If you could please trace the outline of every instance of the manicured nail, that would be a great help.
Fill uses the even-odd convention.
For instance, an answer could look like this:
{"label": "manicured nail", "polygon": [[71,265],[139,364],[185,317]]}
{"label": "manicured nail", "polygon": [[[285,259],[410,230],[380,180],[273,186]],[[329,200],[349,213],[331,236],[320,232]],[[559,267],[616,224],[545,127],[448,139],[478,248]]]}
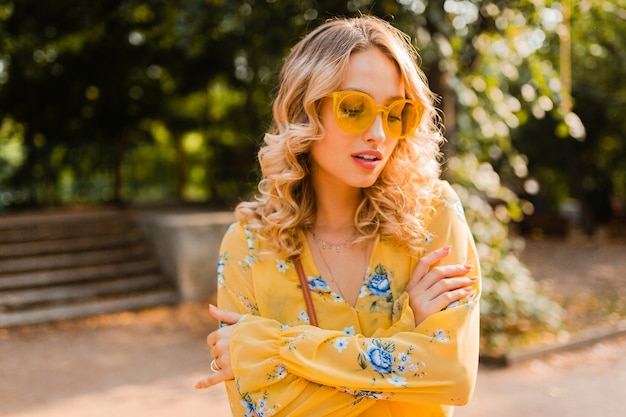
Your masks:
{"label": "manicured nail", "polygon": [[466,264],[465,266],[464,264],[464,269],[466,269],[468,271],[472,269],[473,267],[474,266],[470,264]]}
{"label": "manicured nail", "polygon": [[451,246],[443,246],[445,247],[441,248],[441,251],[445,253],[450,253],[452,248]]}

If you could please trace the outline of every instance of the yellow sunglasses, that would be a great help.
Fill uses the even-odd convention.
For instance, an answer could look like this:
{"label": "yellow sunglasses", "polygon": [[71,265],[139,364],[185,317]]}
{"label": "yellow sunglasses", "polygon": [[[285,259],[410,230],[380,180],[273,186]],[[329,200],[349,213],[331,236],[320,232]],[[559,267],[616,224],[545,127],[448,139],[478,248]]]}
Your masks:
{"label": "yellow sunglasses", "polygon": [[419,123],[423,113],[423,106],[415,100],[403,99],[396,100],[385,106],[377,106],[372,97],[362,92],[354,91],[339,91],[328,94],[333,100],[333,111],[336,122],[341,129],[350,133],[363,133],[372,125],[378,112],[382,112],[383,129],[389,135],[399,139],[403,139],[413,134]]}

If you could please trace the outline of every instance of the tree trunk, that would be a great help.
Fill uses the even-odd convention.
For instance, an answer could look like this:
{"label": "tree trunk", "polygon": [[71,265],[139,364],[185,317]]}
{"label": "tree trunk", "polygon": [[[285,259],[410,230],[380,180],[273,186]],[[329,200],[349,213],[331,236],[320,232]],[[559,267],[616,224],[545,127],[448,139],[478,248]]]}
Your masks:
{"label": "tree trunk", "polygon": [[441,70],[435,65],[428,75],[431,89],[439,96],[440,100],[438,107],[444,113],[442,114],[445,131],[446,142],[442,146],[442,151],[444,155],[443,168],[443,175],[446,176],[446,171],[445,167],[446,161],[457,153],[457,136],[456,99],[453,92],[448,83],[449,75]]}
{"label": "tree trunk", "polygon": [[125,144],[123,138],[123,134],[120,133],[116,138],[114,146],[114,173],[113,196],[113,203],[118,204],[122,204],[122,189],[123,185],[122,170],[123,162],[125,154]]}

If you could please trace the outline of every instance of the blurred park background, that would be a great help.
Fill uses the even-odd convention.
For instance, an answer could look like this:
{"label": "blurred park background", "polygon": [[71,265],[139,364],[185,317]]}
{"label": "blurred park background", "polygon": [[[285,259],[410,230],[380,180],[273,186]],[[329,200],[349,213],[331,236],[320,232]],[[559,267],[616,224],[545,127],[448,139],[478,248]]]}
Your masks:
{"label": "blurred park background", "polygon": [[[110,218],[129,210],[142,213],[183,208],[195,212],[223,213],[254,191],[259,175],[255,156],[270,121],[270,106],[282,58],[303,35],[328,18],[366,13],[386,18],[413,38],[433,90],[440,96],[447,136],[444,176],[456,185],[475,235],[484,272],[483,335],[485,351],[501,352],[517,342],[560,333],[589,315],[586,309],[568,321],[562,300],[555,300],[519,258],[526,242],[550,238],[596,245],[611,245],[618,262],[626,253],[626,190],[626,0],[295,0],[120,0],[78,1],[0,0],[0,220],[5,219],[0,235],[36,235],[15,228],[29,216],[75,210],[104,210]],[[29,250],[5,238],[3,250],[8,267],[0,271],[0,282],[17,282],[30,268],[17,265]],[[624,317],[626,307],[612,286],[614,298],[601,312]],[[43,278],[28,287],[14,290],[35,297]],[[130,230],[127,224],[115,229],[118,236]],[[8,312],[10,298],[5,297],[0,309]],[[49,248],[46,256],[59,258],[57,249]]]}

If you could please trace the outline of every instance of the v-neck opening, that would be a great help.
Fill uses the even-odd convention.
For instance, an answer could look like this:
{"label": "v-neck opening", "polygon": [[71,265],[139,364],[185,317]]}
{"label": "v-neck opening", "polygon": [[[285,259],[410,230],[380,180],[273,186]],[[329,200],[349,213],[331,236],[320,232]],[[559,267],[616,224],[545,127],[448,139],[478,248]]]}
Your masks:
{"label": "v-neck opening", "polygon": [[362,298],[361,296],[367,285],[366,278],[374,261],[375,254],[380,241],[378,234],[375,238],[369,249],[369,253],[367,256],[367,262],[361,276],[361,284],[354,305],[350,304],[344,297],[331,287],[329,281],[322,276],[313,256],[312,249],[306,236],[305,232],[301,230],[300,233],[300,237],[304,243],[304,250],[301,259],[305,262],[310,265],[309,272],[313,267],[314,274],[307,274],[307,270],[306,265],[303,265],[306,276],[312,275],[322,280],[328,288],[332,297],[341,300],[342,303],[350,307],[353,310],[358,312],[357,307]]}

